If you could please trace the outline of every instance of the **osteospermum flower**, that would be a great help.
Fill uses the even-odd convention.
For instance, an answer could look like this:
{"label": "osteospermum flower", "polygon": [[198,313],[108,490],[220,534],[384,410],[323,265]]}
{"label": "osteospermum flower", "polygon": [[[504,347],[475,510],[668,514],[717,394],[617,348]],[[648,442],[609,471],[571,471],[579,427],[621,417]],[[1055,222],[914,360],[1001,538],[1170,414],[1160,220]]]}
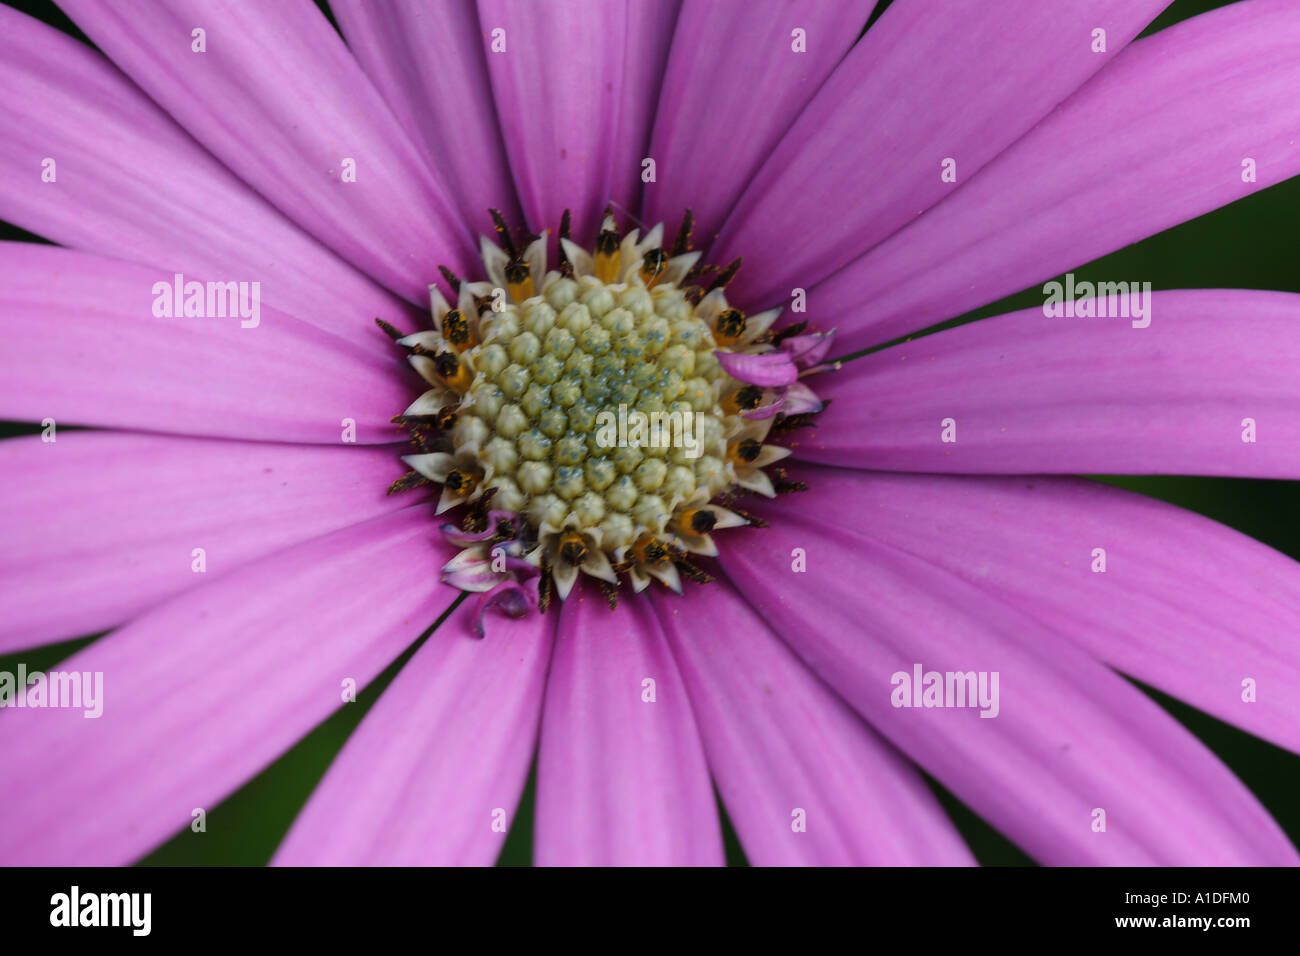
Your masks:
{"label": "osteospermum flower", "polygon": [[[1245,786],[1118,670],[1280,745],[1300,750],[1300,568],[1264,545],[1175,507],[1065,475],[1142,472],[1300,478],[1300,296],[1256,291],[1160,291],[1142,329],[1125,320],[1008,314],[902,343],[828,369],[826,361],[898,339],[1300,172],[1300,7],[1289,0],[1246,0],[1133,43],[1164,0],[961,4],[936,17],[925,3],[896,0],[858,41],[872,2],[332,2],[342,39],[311,2],[108,4],[68,0],[61,5],[101,52],[0,7],[0,216],[60,245],[6,243],[0,252],[1,414],[43,430],[5,443],[0,651],[110,630],[58,669],[103,675],[102,715],[41,706],[42,684],[0,715],[0,860],[9,863],[127,863],[185,829],[368,684],[437,621],[339,755],[278,849],[278,863],[492,863],[536,759],[536,860],[545,863],[720,863],[723,855],[714,785],[754,863],[969,863],[972,857],[917,770],[921,768],[1042,863],[1295,863],[1297,853]],[[603,440],[598,416],[624,406],[693,422],[697,449]]]}

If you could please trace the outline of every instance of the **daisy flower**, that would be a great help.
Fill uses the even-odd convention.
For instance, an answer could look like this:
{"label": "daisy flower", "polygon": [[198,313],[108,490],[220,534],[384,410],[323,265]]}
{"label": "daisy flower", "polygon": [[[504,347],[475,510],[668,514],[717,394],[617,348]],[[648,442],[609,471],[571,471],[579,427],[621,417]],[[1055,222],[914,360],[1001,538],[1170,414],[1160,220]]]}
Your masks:
{"label": "daisy flower", "polygon": [[1298,853],[1253,795],[1211,752],[1121,673],[1288,749],[1300,750],[1300,568],[1280,553],[1208,519],[1072,474],[1180,474],[1300,478],[1300,295],[1248,290],[1078,291],[1063,318],[1041,307],[900,340],[1300,172],[1300,7],[1290,0],[1244,0],[1136,41],[1165,0],[933,4],[897,0],[858,38],[875,4],[716,0],[332,0],[337,29],[310,1],[61,0],[92,46],[0,6],[0,217],[57,245],[6,242],[0,250],[0,414],[37,432],[1,443],[0,652],[108,632],[46,675],[10,683],[0,719],[0,861],[11,864],[129,864],[178,832],[203,840],[208,812],[401,659],[401,667],[311,795],[274,856],[279,864],[487,864],[496,860],[535,762],[535,861],[545,864],[721,864],[720,799],[750,860],[760,864],[971,864],[973,858],[922,770],[1038,861],[1050,864],[1292,864]]}

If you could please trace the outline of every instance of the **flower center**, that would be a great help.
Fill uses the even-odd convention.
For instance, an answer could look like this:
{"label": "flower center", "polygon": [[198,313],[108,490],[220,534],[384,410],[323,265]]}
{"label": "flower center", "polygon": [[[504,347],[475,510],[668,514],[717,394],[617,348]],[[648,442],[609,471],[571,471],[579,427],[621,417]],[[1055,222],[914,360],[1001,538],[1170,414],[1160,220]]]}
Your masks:
{"label": "flower center", "polygon": [[547,237],[532,237],[519,248],[496,212],[498,244],[482,239],[485,282],[465,282],[443,269],[457,301],[454,308],[437,287],[431,287],[433,330],[406,336],[381,322],[431,387],[394,421],[407,425],[420,452],[403,457],[412,469],[390,491],[431,483],[442,485],[438,514],[463,506],[462,523],[442,530],[465,549],[444,570],[444,580],[466,590],[496,593],[525,611],[534,599],[544,607],[552,592],[566,598],[581,572],[601,581],[613,605],[617,588],[626,581],[638,592],[655,579],[680,592],[682,576],[708,581],[695,556],[717,556],[713,533],[756,523],[733,505],[744,492],[770,496],[797,486],[765,471],[790,452],[766,441],[770,433],[803,424],[823,406],[798,377],[820,369],[831,335],[802,335],[803,325],[773,333],[779,309],[750,316],[727,302],[725,290],[740,261],[719,271],[700,265],[701,253],[690,251],[690,213],[670,250],[663,247],[663,227],[622,235],[608,212],[593,251],[582,249],[568,238],[568,215],[561,224],[559,268],[546,270]]}

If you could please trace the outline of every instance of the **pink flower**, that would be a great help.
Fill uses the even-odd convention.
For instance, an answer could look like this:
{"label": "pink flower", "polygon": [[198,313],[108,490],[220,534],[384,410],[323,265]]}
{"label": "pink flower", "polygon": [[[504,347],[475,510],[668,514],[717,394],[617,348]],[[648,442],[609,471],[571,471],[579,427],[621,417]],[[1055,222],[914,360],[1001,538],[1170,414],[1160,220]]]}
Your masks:
{"label": "pink flower", "polygon": [[[906,341],[813,376],[831,346],[841,358],[919,331],[1300,172],[1300,8],[1290,0],[1246,0],[1132,43],[1165,0],[970,3],[936,18],[923,2],[897,0],[855,45],[870,0],[791,6],[760,1],[331,3],[346,43],[308,0],[224,4],[169,0],[142,9],[89,0],[61,4],[102,53],[0,6],[0,217],[59,244],[0,246],[0,414],[46,432],[1,443],[0,653],[110,630],[58,669],[103,675],[103,716],[37,705],[0,712],[0,863],[127,864],[190,825],[364,688],[437,622],[341,752],[279,847],[277,863],[492,863],[536,759],[538,863],[719,864],[723,859],[714,785],[753,863],[966,864],[973,858],[917,770],[924,770],[1040,862],[1056,864],[1295,864],[1297,852],[1241,781],[1119,671],[1281,746],[1300,750],[1300,567],[1239,533],[1162,503],[1069,476],[1110,472],[1300,478],[1300,296],[1242,289],[1156,292],[1148,328],[1111,318],[1049,319],[1037,308]],[[374,318],[405,332],[429,328],[428,290],[442,264],[468,282],[484,278],[475,237],[495,234],[489,207],[541,234],[571,209],[574,249],[593,246],[606,206],[650,225],[694,210],[697,242],[717,267],[745,257],[725,296],[755,314],[805,296],[810,327],[782,352],[729,353],[724,365],[770,391],[744,427],[760,433],[831,404],[804,428],[781,433],[791,453],[775,486],[808,491],[740,502],[756,525],[717,533],[716,582],[621,591],[615,612],[585,576],[543,615],[520,547],[504,572],[472,553],[452,573],[495,589],[486,608],[438,580],[475,531],[442,535],[434,494],[385,495],[412,450],[392,420],[421,390]],[[258,319],[157,314],[171,282],[258,282]],[[955,704],[953,672],[995,697]]]}

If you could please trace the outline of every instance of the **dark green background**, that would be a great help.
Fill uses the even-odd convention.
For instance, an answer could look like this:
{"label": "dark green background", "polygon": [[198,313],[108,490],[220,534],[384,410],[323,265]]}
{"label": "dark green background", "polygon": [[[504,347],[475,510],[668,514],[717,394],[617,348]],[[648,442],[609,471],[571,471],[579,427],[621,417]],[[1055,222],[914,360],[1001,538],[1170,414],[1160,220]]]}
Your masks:
{"label": "dark green background", "polygon": [[[1257,288],[1300,292],[1296,227],[1300,220],[1300,176],[1074,270],[1082,281],[1134,275],[1152,281],[1154,288]],[[265,863],[347,737],[415,648],[411,649],[360,695],[358,703],[341,709],[289,752],[209,814],[206,834],[194,835],[187,828],[142,861],[144,865]],[[1292,482],[1237,479],[1132,476],[1103,479],[1205,514],[1300,559],[1300,526],[1296,521],[1299,496]],[[1250,736],[1148,688],[1143,688],[1218,754],[1241,777],[1300,846],[1300,804],[1295,793],[1300,776],[1300,758]],[[935,789],[981,862],[996,865],[1029,863],[1025,856],[936,784]],[[528,864],[531,858],[533,787],[531,779],[500,861],[504,865]],[[0,669],[12,671],[20,659],[31,669],[46,669],[95,638],[88,638],[0,658]],[[948,325],[1042,304],[1038,285],[954,321]],[[1222,0],[1176,0],[1147,33],[1226,3]],[[12,4],[79,38],[84,36],[49,2]],[[723,815],[729,861],[743,865],[745,856]],[[0,238],[41,241],[22,230],[0,222]],[[35,432],[29,423],[0,424],[0,436]]]}

